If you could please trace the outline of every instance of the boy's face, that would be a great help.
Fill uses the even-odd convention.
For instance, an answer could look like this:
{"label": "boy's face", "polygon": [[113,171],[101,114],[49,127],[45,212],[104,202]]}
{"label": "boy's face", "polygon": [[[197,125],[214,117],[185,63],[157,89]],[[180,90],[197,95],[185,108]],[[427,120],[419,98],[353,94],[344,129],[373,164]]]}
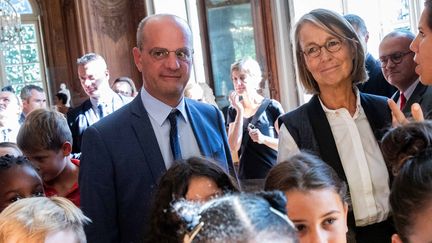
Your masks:
{"label": "boy's face", "polygon": [[0,213],[4,209],[10,204],[20,199],[24,198],[40,196],[44,196],[42,181],[35,169],[28,165],[15,165],[5,170],[0,172]]}
{"label": "boy's face", "polygon": [[50,150],[42,150],[35,152],[24,152],[27,157],[34,165],[38,169],[43,181],[47,183],[52,181],[59,176],[64,169],[67,163],[67,158],[64,154],[63,150],[61,149],[57,152]]}

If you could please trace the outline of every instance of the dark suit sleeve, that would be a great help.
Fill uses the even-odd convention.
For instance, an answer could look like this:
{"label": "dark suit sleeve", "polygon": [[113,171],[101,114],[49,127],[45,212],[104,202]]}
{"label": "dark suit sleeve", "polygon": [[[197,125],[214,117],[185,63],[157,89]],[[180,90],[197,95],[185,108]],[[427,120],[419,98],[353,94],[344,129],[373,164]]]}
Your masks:
{"label": "dark suit sleeve", "polygon": [[117,206],[114,169],[109,150],[97,129],[93,127],[89,127],[84,133],[82,147],[82,153],[79,176],[79,183],[81,198],[81,208],[86,216],[88,216],[93,222],[85,227],[85,231],[88,242],[97,243],[120,242],[119,238],[119,228],[117,224]]}
{"label": "dark suit sleeve", "polygon": [[226,159],[229,170],[230,175],[234,177],[237,181],[237,176],[235,171],[233,163],[229,146],[227,138],[226,130],[222,113],[220,110],[215,107],[216,112],[217,114],[218,126],[218,130],[219,130],[223,141]]}

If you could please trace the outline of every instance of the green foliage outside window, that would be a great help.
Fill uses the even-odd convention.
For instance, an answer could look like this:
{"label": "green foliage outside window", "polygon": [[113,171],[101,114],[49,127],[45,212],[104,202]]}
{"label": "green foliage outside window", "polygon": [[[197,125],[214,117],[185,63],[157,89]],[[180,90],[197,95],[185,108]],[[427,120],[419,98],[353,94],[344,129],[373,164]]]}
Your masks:
{"label": "green foliage outside window", "polygon": [[34,84],[43,87],[41,74],[37,40],[36,35],[36,26],[33,24],[23,24],[20,34],[20,40],[18,44],[14,44],[6,45],[3,50],[3,54],[5,66],[4,72],[5,71],[7,83],[11,85],[19,93],[22,87],[28,84]]}

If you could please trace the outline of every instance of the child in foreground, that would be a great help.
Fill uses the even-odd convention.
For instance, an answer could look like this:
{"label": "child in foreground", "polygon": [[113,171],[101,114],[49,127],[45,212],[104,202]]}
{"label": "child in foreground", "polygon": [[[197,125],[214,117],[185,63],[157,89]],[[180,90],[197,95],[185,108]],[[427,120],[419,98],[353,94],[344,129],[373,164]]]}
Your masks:
{"label": "child in foreground", "polygon": [[78,185],[79,161],[70,158],[72,147],[72,136],[65,117],[57,111],[44,109],[39,109],[31,112],[26,118],[25,122],[21,127],[18,134],[17,141],[18,146],[34,165],[38,170],[42,178],[45,192],[48,197],[53,196],[58,196],[65,197],[72,201],[76,206],[80,207],[80,197]]}

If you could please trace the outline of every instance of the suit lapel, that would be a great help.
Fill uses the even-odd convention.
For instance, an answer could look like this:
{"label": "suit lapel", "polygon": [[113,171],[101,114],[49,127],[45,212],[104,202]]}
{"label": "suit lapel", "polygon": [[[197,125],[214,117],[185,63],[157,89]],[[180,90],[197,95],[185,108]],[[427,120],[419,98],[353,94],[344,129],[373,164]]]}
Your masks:
{"label": "suit lapel", "polygon": [[422,98],[424,93],[427,89],[427,87],[420,82],[419,82],[414,90],[412,94],[408,100],[404,108],[403,109],[403,113],[408,114],[406,113],[410,114],[411,112],[411,107],[413,103],[418,103],[420,104],[423,98]]}
{"label": "suit lapel", "polygon": [[307,105],[307,110],[310,121],[316,140],[318,144],[320,154],[322,159],[333,168],[340,177],[345,181],[347,181],[346,177],[338,152],[333,135],[331,129],[330,125],[324,112],[322,108],[317,95],[314,95],[310,101]]}
{"label": "suit lapel", "polygon": [[[206,124],[199,112],[196,108],[195,106],[191,105],[189,100],[185,97],[185,105],[188,118],[194,133],[194,135],[198,144],[201,154],[206,157],[211,157],[213,152],[209,150],[210,139],[209,140],[208,134],[205,130],[205,126],[202,124]],[[202,125],[197,125],[200,124]]]}
{"label": "suit lapel", "polygon": [[151,172],[156,180],[166,171],[165,163],[163,158],[154,132],[148,114],[143,105],[142,100],[139,94],[131,103],[131,123],[136,136],[139,142],[147,163],[151,170]]}

